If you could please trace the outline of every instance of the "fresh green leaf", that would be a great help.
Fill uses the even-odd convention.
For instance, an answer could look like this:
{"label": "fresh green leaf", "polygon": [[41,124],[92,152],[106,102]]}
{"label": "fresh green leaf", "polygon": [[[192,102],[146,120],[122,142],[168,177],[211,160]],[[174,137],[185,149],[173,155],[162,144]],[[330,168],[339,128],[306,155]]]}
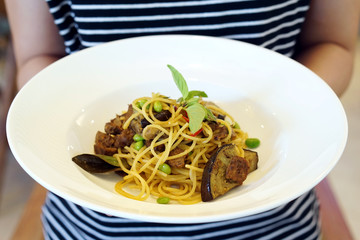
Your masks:
{"label": "fresh green leaf", "polygon": [[192,98],[186,101],[186,107],[188,107],[194,104],[194,103],[198,103],[199,102],[199,98]]}
{"label": "fresh green leaf", "polygon": [[216,117],[214,115],[211,110],[205,107],[204,108],[204,109],[206,113],[205,119],[211,121],[216,121]]}
{"label": "fresh green leaf", "polygon": [[183,103],[183,98],[181,96],[178,100],[177,98],[177,102],[181,103],[182,101]]}
{"label": "fresh green leaf", "polygon": [[208,97],[206,93],[203,91],[193,90],[189,92],[187,98],[187,99],[184,100],[190,99],[196,96],[201,97]]}
{"label": "fresh green leaf", "polygon": [[202,123],[206,115],[206,111],[205,111],[203,106],[199,103],[195,102],[193,104],[185,109],[188,115],[189,119],[189,127],[190,131],[192,134],[196,132],[202,127]]}
{"label": "fresh green leaf", "polygon": [[187,84],[184,78],[181,73],[172,66],[168,64],[169,65],[167,65],[171,72],[174,80],[183,97],[183,99],[185,99],[187,98],[189,93]]}
{"label": "fresh green leaf", "polygon": [[204,91],[195,90],[189,91],[187,84],[184,78],[181,73],[177,71],[174,67],[168,64],[168,68],[171,70],[174,81],[183,96],[177,100],[177,101],[184,106],[184,108],[188,115],[189,119],[189,128],[191,133],[193,134],[201,129],[203,120],[206,119],[212,121],[216,121],[216,118],[210,110],[201,104],[199,103],[200,97],[208,97]]}

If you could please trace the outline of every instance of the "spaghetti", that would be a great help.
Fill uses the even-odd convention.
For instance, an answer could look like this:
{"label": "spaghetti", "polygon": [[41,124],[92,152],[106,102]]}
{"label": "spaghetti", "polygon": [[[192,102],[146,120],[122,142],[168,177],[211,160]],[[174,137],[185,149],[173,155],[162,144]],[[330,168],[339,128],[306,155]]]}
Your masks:
{"label": "spaghetti", "polygon": [[[143,201],[151,196],[158,197],[165,197],[183,204],[192,204],[202,201],[200,192],[203,169],[213,153],[223,145],[231,143],[235,145],[240,157],[244,155],[245,141],[248,135],[239,128],[232,117],[222,109],[211,103],[203,101],[200,97],[198,102],[210,110],[215,117],[212,121],[204,120],[196,133],[190,131],[188,117],[183,104],[159,94],[153,92],[152,97],[145,97],[136,99],[131,103],[132,110],[120,116],[123,130],[132,129],[142,136],[141,140],[144,144],[140,148],[135,146],[138,141],[134,141],[128,146],[120,147],[114,156],[117,160],[121,169],[126,175],[116,184],[115,189],[119,194],[132,199]],[[158,169],[164,164],[169,164],[172,173],[165,173]],[[168,118],[159,120],[158,114],[165,113]],[[140,126],[139,123],[146,122],[146,126]],[[127,162],[130,167],[124,165],[123,161]]]}

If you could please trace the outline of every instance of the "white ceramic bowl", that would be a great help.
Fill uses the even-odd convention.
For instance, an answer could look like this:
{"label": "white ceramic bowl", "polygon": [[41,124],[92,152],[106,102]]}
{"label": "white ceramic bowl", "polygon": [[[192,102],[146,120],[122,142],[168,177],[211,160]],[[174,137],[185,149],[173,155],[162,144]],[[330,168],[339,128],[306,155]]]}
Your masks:
{"label": "white ceramic bowl", "polygon": [[[117,216],[148,221],[171,223],[194,223],[224,220],[253,214],[273,208],[294,199],[312,188],[328,174],[340,158],[347,139],[347,120],[340,101],[328,86],[317,76],[309,70],[291,59],[263,48],[232,40],[208,37],[180,35],[165,35],[135,38],[117,41],[87,49],[57,61],[35,76],[17,95],[11,106],[7,121],[7,131],[9,144],[16,159],[29,175],[46,188],[67,199],[95,210]],[[142,202],[126,198],[114,192],[114,184],[119,180],[117,175],[92,175],[77,167],[71,160],[74,155],[92,151],[96,131],[103,129],[105,123],[123,111],[132,100],[141,96],[150,96],[153,91],[175,98],[181,97],[168,69],[167,64],[174,65],[185,77],[190,89],[203,90],[209,95],[208,99],[215,102],[229,112],[251,136],[261,138],[261,146],[257,149],[260,157],[259,168],[249,176],[244,185],[214,201],[192,205],[171,204],[167,205],[156,204],[154,199]]]}

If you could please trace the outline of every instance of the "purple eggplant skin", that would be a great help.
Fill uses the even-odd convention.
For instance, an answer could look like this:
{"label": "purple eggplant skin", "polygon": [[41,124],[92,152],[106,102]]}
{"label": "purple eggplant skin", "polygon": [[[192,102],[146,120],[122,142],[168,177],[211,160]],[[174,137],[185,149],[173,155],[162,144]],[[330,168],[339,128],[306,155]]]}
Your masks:
{"label": "purple eggplant skin", "polygon": [[105,161],[98,156],[93,154],[81,154],[72,158],[73,163],[74,162],[80,167],[86,171],[90,173],[103,173],[115,171],[122,169],[116,166],[110,164]]}
{"label": "purple eggplant skin", "polygon": [[[255,151],[245,150],[245,154],[244,158],[238,156],[235,149],[235,145],[231,144],[226,144],[218,149],[211,157],[207,163],[204,169],[202,177],[201,190],[201,197],[204,202],[210,201],[224,194],[235,187],[239,186],[247,178],[247,174],[257,169],[258,157],[257,153]],[[232,179],[228,179],[228,171],[231,167],[233,162],[237,163],[236,165],[240,166],[236,172],[240,175],[234,177],[234,174]],[[234,180],[236,178],[238,180]]]}
{"label": "purple eggplant skin", "polygon": [[249,173],[250,173],[256,170],[258,166],[259,156],[258,158],[258,153],[255,151],[250,150],[248,149],[244,149],[244,158],[249,162],[250,170],[249,168]]}

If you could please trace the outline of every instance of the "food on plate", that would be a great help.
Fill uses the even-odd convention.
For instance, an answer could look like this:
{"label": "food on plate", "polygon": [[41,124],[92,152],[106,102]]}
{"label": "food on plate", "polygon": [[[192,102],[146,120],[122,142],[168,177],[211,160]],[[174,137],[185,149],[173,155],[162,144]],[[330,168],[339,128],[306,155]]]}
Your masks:
{"label": "food on plate", "polygon": [[[93,173],[120,172],[124,174],[122,178],[115,186],[115,191],[129,198],[143,201],[151,196],[156,197],[158,203],[165,204],[172,201],[176,201],[182,204],[192,204],[202,201],[210,201],[224,194],[234,187],[241,185],[249,173],[257,169],[258,157],[255,151],[248,150],[245,141],[249,139],[247,133],[241,130],[238,123],[226,112],[214,103],[202,100],[208,95],[202,91],[189,91],[185,79],[174,67],[168,65],[174,80],[182,95],[178,100],[172,99],[158,93],[153,93],[151,97],[142,97],[134,100],[128,107],[127,111],[119,115],[105,124],[104,132],[98,131],[95,137],[94,154],[83,154],[73,157],[73,161],[86,171]],[[256,140],[255,148],[261,143]]]}
{"label": "food on plate", "polygon": [[257,169],[258,157],[256,152],[244,149],[244,157],[240,157],[238,153],[234,144],[228,144],[222,146],[215,152],[207,163],[204,169],[202,177],[201,190],[201,196],[203,201],[209,201],[214,199],[224,194],[233,188],[237,186],[241,185],[246,178],[249,173]]}
{"label": "food on plate", "polygon": [[[115,157],[99,154],[81,154],[76,156],[72,159],[75,163],[88,172],[93,173],[104,173],[109,172],[120,171],[121,169],[119,165],[118,161]],[[130,167],[126,161],[122,160],[123,165],[127,167],[128,168]]]}

